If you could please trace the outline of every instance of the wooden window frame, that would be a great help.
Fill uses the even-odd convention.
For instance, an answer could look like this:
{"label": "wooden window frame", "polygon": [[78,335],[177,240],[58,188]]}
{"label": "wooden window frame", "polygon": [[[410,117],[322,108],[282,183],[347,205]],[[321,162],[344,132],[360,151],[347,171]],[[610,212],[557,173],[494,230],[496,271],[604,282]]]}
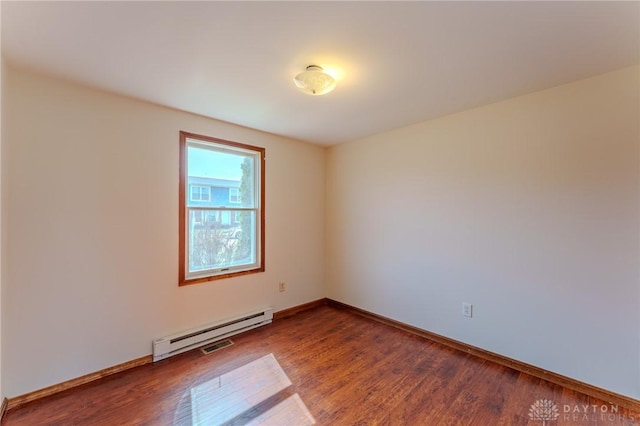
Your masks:
{"label": "wooden window frame", "polygon": [[[212,281],[261,272],[265,271],[265,173],[265,164],[266,152],[265,148],[246,144],[197,134],[184,131],[180,131],[179,158],[179,263],[179,286],[188,285]],[[257,209],[258,213],[256,219],[260,225],[256,237],[258,246],[257,253],[258,257],[257,267],[245,270],[214,274],[206,276],[188,279],[186,275],[187,271],[186,258],[187,253],[186,242],[186,230],[187,190],[187,139],[193,139],[222,145],[234,149],[255,152],[259,163],[259,180],[258,189],[260,193],[257,198],[259,205]]]}

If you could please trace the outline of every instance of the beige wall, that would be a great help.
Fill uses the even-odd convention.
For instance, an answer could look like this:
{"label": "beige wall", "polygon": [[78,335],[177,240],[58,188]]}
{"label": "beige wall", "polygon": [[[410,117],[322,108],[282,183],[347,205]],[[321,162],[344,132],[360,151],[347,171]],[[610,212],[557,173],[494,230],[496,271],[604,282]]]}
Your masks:
{"label": "beige wall", "polygon": [[[3,348],[2,343],[2,329],[3,331],[2,313],[3,273],[4,255],[7,253],[3,250],[4,242],[3,236],[4,211],[3,194],[4,180],[2,177],[4,170],[2,163],[4,159],[2,153],[4,145],[4,125],[3,107],[2,109],[3,101],[5,64],[4,59],[0,53],[0,405],[4,399],[5,394],[3,390],[2,369],[3,362],[2,357]],[[1,18],[2,5],[0,1],[0,22]]]}
{"label": "beige wall", "polygon": [[[3,377],[5,395],[12,397],[151,353],[151,339],[267,305],[279,310],[324,297],[324,218],[325,152],[323,148],[144,103],[7,68],[4,105],[10,125],[3,139],[7,149],[8,202],[4,209],[8,216],[6,279],[3,283],[4,362]],[[178,232],[178,131],[183,130],[266,147],[266,272],[179,288],[177,282]],[[287,281],[287,291],[279,294],[278,281]]]}
{"label": "beige wall", "polygon": [[[633,67],[408,127],[330,148],[327,160],[327,273],[328,297],[635,398],[640,398],[640,291],[638,263],[640,258],[639,171],[640,68]],[[461,302],[474,303],[474,319],[461,315]]]}

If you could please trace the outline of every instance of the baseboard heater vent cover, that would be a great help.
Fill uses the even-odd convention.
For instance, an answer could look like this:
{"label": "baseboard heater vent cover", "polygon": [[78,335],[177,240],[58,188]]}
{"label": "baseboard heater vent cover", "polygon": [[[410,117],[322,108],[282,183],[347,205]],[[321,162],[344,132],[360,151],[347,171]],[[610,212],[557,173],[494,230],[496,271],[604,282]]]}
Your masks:
{"label": "baseboard heater vent cover", "polygon": [[201,348],[201,351],[206,355],[229,346],[233,345],[233,341],[229,339],[224,339],[226,340],[219,341]]}

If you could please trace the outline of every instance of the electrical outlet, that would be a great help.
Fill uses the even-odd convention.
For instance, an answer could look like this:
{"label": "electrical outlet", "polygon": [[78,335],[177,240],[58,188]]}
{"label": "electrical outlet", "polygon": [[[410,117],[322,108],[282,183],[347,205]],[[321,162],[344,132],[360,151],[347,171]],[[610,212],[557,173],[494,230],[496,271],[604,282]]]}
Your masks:
{"label": "electrical outlet", "polygon": [[284,292],[286,289],[286,285],[284,281],[280,281],[282,282],[279,282],[279,290],[280,292]]}
{"label": "electrical outlet", "polygon": [[463,302],[462,305],[462,312],[463,316],[468,317],[472,317],[473,315],[473,306],[471,303]]}

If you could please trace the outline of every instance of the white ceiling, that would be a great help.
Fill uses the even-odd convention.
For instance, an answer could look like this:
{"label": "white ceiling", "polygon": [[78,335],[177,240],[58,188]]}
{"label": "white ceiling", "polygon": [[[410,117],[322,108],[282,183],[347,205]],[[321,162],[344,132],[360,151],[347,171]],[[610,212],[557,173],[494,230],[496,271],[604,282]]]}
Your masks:
{"label": "white ceiling", "polygon": [[[154,2],[2,2],[2,53],[9,64],[57,76],[94,87],[269,132],[319,144],[332,145],[425,120],[640,63],[640,2]],[[339,73],[337,90],[321,98],[298,93],[291,78],[310,64],[317,64]]]}

